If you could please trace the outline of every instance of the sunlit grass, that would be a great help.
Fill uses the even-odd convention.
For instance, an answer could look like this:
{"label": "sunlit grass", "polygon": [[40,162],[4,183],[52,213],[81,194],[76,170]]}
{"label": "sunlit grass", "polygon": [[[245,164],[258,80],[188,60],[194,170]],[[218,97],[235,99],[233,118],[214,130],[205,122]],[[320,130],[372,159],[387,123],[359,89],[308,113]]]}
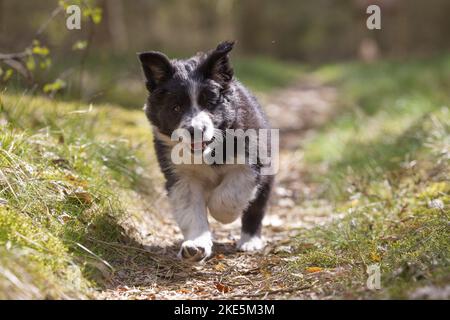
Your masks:
{"label": "sunlit grass", "polygon": [[[0,160],[0,261],[0,298],[36,298],[87,297],[93,280],[98,280],[96,275],[112,269],[107,260],[115,252],[107,243],[124,241],[126,236],[118,222],[126,211],[126,204],[120,197],[122,190],[139,188],[143,180],[143,157],[150,149],[141,147],[151,138],[146,126],[136,125],[143,117],[139,111],[125,111],[113,106],[85,106],[74,103],[64,103],[37,97],[1,95]],[[151,190],[151,183],[145,186]]]}
{"label": "sunlit grass", "polygon": [[[305,158],[312,173],[316,167],[318,173],[311,174],[312,178],[325,186],[325,192],[320,196],[333,204],[337,213],[346,213],[345,218],[326,226],[303,231],[298,239],[299,249],[298,260],[292,265],[295,270],[316,266],[331,270],[338,270],[334,283],[325,289],[339,297],[390,297],[409,298],[415,288],[427,285],[444,286],[450,282],[450,247],[449,234],[450,212],[448,208],[450,201],[449,167],[450,157],[450,97],[444,88],[450,85],[450,59],[443,58],[426,62],[390,63],[382,62],[372,65],[359,64],[328,66],[319,70],[316,74],[337,85],[341,92],[340,103],[341,109],[336,111],[336,117],[305,144]],[[372,264],[379,264],[381,268],[382,291],[372,292],[366,288],[367,267]],[[302,250],[305,242],[315,244]]]}

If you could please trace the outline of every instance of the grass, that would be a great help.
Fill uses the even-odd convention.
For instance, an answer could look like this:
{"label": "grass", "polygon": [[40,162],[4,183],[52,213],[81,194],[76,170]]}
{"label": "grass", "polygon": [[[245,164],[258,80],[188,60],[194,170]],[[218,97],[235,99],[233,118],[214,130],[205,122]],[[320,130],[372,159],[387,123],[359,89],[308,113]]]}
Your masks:
{"label": "grass", "polygon": [[232,61],[234,68],[236,77],[243,83],[255,91],[270,93],[271,90],[287,86],[297,79],[304,69],[301,65],[294,63],[283,62],[268,58],[262,57],[253,57],[251,58],[238,58]]}
{"label": "grass", "polygon": [[[107,260],[116,253],[110,243],[125,242],[127,236],[118,223],[125,213],[126,203],[121,196],[124,191],[136,189],[144,182],[141,177],[144,155],[142,150],[149,150],[143,146],[149,139],[149,131],[137,122],[144,121],[140,111],[126,111],[110,105],[102,105],[91,108],[81,104],[62,102],[36,97],[1,94],[0,171],[0,298],[83,298],[92,296],[92,288],[99,284],[105,274],[111,273],[113,268]],[[152,185],[146,185],[150,193]]]}
{"label": "grass", "polygon": [[[414,297],[413,291],[417,288],[427,286],[441,287],[450,284],[450,213],[448,209],[450,202],[449,162],[450,158],[450,97],[446,88],[450,87],[450,58],[445,57],[427,61],[413,61],[404,63],[382,62],[373,65],[351,64],[326,66],[316,71],[316,75],[336,85],[341,93],[339,108],[335,113],[335,118],[305,143],[304,154],[309,171],[314,173],[312,180],[325,186],[325,192],[319,196],[334,205],[336,213],[346,213],[345,218],[324,226],[302,231],[298,239],[298,258],[292,265],[293,270],[304,270],[309,267],[319,267],[335,272],[333,283],[323,290],[334,297],[360,297],[403,298]],[[366,288],[367,267],[377,263],[381,269],[381,291],[371,291]]]}

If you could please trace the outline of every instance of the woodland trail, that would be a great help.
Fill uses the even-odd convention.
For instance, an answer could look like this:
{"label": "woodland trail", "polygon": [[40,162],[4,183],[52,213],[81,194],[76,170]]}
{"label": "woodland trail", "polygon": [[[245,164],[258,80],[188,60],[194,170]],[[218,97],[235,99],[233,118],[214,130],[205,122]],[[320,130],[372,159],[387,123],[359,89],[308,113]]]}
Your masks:
{"label": "woodland trail", "polygon": [[[100,299],[264,299],[313,298],[317,297],[317,290],[303,285],[296,278],[314,276],[306,274],[293,274],[286,269],[289,261],[293,243],[300,228],[308,228],[328,222],[334,215],[331,207],[327,203],[305,209],[302,204],[303,200],[311,198],[317,191],[318,186],[305,182],[303,176],[309,172],[302,163],[301,143],[304,138],[313,133],[315,129],[328,120],[336,100],[336,88],[321,85],[312,79],[306,79],[285,88],[258,97],[268,114],[273,127],[280,129],[280,168],[268,213],[264,219],[263,235],[267,243],[264,252],[251,254],[236,251],[235,242],[239,239],[240,221],[227,225],[221,225],[210,218],[211,227],[214,235],[214,256],[204,264],[188,264],[175,259],[182,238],[168,211],[167,201],[162,189],[156,202],[148,203],[144,198],[131,209],[132,215],[124,224],[134,244],[116,245],[119,253],[117,261],[110,261],[116,271],[106,274],[108,286],[95,295]],[[317,280],[328,281],[326,276]]]}

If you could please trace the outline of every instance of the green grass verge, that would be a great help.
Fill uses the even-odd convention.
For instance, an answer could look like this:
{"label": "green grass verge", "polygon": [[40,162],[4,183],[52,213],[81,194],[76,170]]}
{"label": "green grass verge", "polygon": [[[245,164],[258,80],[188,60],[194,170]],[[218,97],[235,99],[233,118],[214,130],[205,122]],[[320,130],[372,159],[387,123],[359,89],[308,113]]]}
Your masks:
{"label": "green grass verge", "polygon": [[245,85],[255,91],[270,93],[271,90],[287,86],[296,80],[305,69],[302,65],[294,63],[285,62],[263,57],[253,57],[249,58],[238,58],[233,60],[233,64],[236,77]]}
{"label": "green grass verge", "polygon": [[[386,297],[401,298],[414,297],[413,292],[415,288],[428,285],[440,287],[450,284],[450,185],[449,181],[450,141],[450,95],[450,57],[435,60],[403,63],[383,62],[372,65],[350,64],[327,66],[317,70],[317,75],[335,84],[340,92],[340,107],[335,118],[305,144],[305,159],[315,181],[324,185],[326,190],[321,196],[334,205],[336,213],[345,213],[346,217],[325,226],[303,231],[298,239],[298,258],[292,265],[292,269],[303,271],[310,267],[319,267],[334,271],[335,275],[325,292],[336,297]],[[378,264],[381,269],[381,291],[371,291],[366,288],[367,268],[372,264]]]}
{"label": "green grass verge", "polygon": [[142,169],[143,149],[141,144],[150,139],[148,127],[137,123],[145,120],[140,111],[125,111],[113,106],[98,106],[92,109],[80,104],[59,102],[43,98],[2,94],[0,102],[0,298],[82,298],[91,296],[91,288],[113,268],[107,261],[110,255],[114,255],[114,248],[107,244],[126,241],[125,234],[117,222],[123,215],[126,203],[120,196],[123,191],[138,188],[142,182],[138,174]]}

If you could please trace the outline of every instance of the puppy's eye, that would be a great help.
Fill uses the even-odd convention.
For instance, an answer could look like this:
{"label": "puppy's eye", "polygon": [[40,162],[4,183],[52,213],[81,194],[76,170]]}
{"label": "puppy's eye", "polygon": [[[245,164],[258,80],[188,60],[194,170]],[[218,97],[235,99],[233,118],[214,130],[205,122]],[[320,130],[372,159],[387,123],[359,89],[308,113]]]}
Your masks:
{"label": "puppy's eye", "polygon": [[181,107],[179,105],[175,105],[173,108],[173,111],[178,113],[179,112],[181,111]]}

